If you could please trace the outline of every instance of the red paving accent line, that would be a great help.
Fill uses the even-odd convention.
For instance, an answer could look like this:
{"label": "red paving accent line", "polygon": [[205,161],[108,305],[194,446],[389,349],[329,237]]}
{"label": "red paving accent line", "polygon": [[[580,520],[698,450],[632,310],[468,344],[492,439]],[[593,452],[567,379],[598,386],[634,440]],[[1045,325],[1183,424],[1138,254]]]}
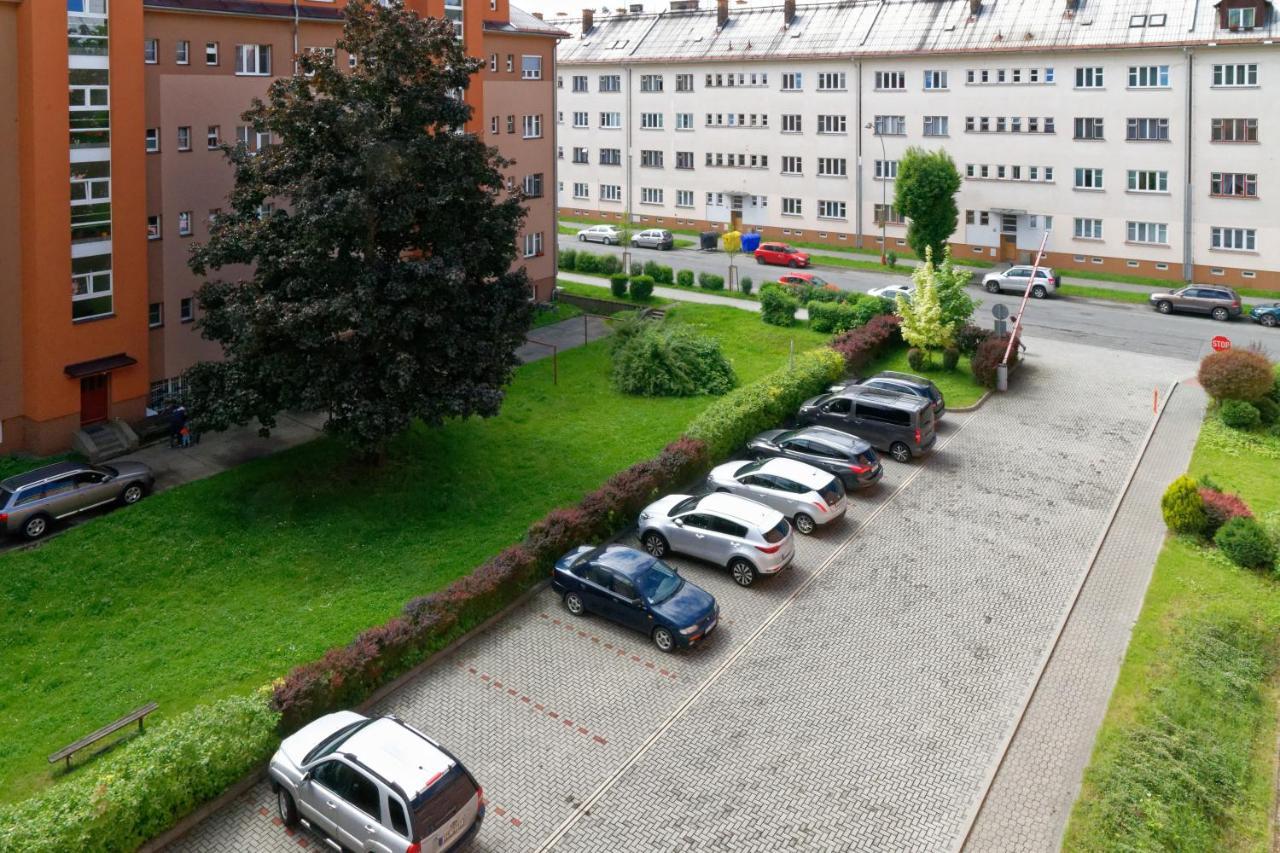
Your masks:
{"label": "red paving accent line", "polygon": [[[517,689],[507,686],[503,682],[484,673],[477,673],[476,667],[471,667],[460,660],[455,659],[454,664],[460,670],[475,675],[488,687],[493,688],[501,692],[505,687],[505,694],[516,699],[521,705],[530,705],[532,709],[553,720],[560,719],[563,725],[583,736],[590,736],[593,742],[602,745],[607,745],[608,741],[603,736],[593,735],[588,728],[578,725],[572,720],[556,711],[550,710],[543,704],[534,702],[531,696],[520,693]],[[494,812],[498,812],[497,806]]]}
{"label": "red paving accent line", "polygon": [[605,649],[614,650],[617,656],[622,657],[630,656],[630,660],[636,663],[640,663],[650,670],[657,670],[663,676],[674,680],[678,677],[675,672],[664,669],[659,669],[655,662],[627,652],[625,649],[610,642],[605,642],[599,637],[578,629],[573,625],[556,618],[550,617],[547,613],[543,612],[538,616],[551,625],[562,626],[569,634],[576,634],[577,637],[590,639],[592,643],[601,646]]}

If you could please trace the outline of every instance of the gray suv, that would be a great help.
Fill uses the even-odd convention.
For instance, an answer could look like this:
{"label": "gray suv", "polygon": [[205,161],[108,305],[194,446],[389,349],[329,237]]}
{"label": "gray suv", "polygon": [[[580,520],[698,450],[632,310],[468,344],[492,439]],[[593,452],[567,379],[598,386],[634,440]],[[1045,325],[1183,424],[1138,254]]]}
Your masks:
{"label": "gray suv", "polygon": [[1162,314],[1180,312],[1206,314],[1222,322],[1242,315],[1242,304],[1239,295],[1231,288],[1216,286],[1190,286],[1174,291],[1152,293],[1149,298],[1153,307]]}
{"label": "gray suv", "polygon": [[154,473],[143,463],[125,461],[103,466],[66,462],[46,466],[0,481],[0,527],[8,534],[20,534],[30,540],[36,540],[47,534],[54,522],[106,504],[132,505],[142,499],[154,486]]}
{"label": "gray suv", "polygon": [[857,385],[851,385],[839,391],[813,398],[803,403],[797,417],[800,423],[825,426],[858,436],[877,449],[889,453],[897,462],[907,462],[928,452],[936,440],[934,408],[931,400],[916,396]]}
{"label": "gray suv", "polygon": [[[985,275],[982,284],[989,293],[998,293],[1005,289],[1024,294],[1032,278],[1033,266],[1021,265],[1011,267],[1002,271],[995,271]],[[1042,267],[1035,270],[1035,282],[1031,287],[1031,296],[1038,299],[1054,295],[1061,282],[1061,278],[1052,269]]]}
{"label": "gray suv", "polygon": [[334,849],[391,853],[438,853],[463,847],[480,828],[486,809],[482,788],[458,759],[425,735],[394,717],[368,718],[349,710],[319,718],[284,740],[269,764],[269,777],[276,796],[280,819],[288,828],[301,823],[324,837]]}
{"label": "gray suv", "polygon": [[673,551],[727,567],[736,583],[744,587],[752,585],[758,576],[776,574],[788,566],[794,557],[794,539],[790,525],[780,512],[760,503],[730,494],[716,492],[700,496],[670,495],[651,504],[639,515],[640,541],[651,556],[662,558]]}

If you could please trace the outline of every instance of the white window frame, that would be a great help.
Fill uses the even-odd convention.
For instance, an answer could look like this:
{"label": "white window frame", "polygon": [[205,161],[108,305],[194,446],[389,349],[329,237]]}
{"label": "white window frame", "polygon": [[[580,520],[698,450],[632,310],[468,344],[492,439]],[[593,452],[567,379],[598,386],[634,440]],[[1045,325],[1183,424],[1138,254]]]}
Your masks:
{"label": "white window frame", "polygon": [[146,38],[144,41],[144,64],[158,64],[159,46],[158,39],[152,38]]}
{"label": "white window frame", "polygon": [[847,220],[847,203],[843,200],[831,200],[821,199],[817,201],[818,209],[817,218],[821,220],[835,220],[840,221]]}
{"label": "white window frame", "polygon": [[530,258],[541,256],[544,250],[543,234],[540,230],[535,232],[529,232],[524,235],[524,248],[523,257]]}
{"label": "white window frame", "polygon": [[1103,220],[1099,218],[1085,217],[1075,217],[1073,221],[1073,233],[1074,239],[1099,241],[1103,239]]}
{"label": "white window frame", "polygon": [[205,49],[205,63],[209,66],[217,66],[220,62],[220,57],[219,42],[206,42]]}
{"label": "white window frame", "polygon": [[[1257,252],[1256,229],[1236,227],[1212,226],[1211,230],[1210,249],[1217,251],[1240,252]],[[1238,243],[1242,245],[1233,245]]]}
{"label": "white window frame", "polygon": [[925,91],[943,91],[948,90],[948,72],[945,70],[934,70],[926,69],[923,73],[923,87]]}
{"label": "white window frame", "polygon": [[1073,188],[1077,190],[1094,191],[1104,191],[1103,169],[1094,167],[1075,167]]}
{"label": "white window frame", "polygon": [[1104,68],[1100,66],[1077,66],[1075,70],[1075,89],[1104,89]]}
{"label": "white window frame", "polygon": [[1168,245],[1168,223],[1162,223],[1139,221],[1126,221],[1126,241],[1130,243],[1150,245]]}
{"label": "white window frame", "polygon": [[190,65],[190,40],[177,40],[175,43],[175,63],[179,65]]}
{"label": "white window frame", "polygon": [[[526,80],[541,80],[543,76],[542,73],[542,62],[543,56],[536,54],[534,55],[521,55],[521,79]],[[530,67],[530,59],[536,63],[536,67]]]}
{"label": "white window frame", "polygon": [[1128,67],[1128,89],[1164,89],[1170,87],[1170,67],[1166,65],[1142,65]]}
{"label": "white window frame", "polygon": [[839,114],[819,114],[817,117],[817,133],[824,135],[843,135],[847,134],[847,115]]}
{"label": "white window frame", "polygon": [[818,72],[818,80],[817,91],[826,92],[847,91],[847,76],[846,72],[840,71],[826,71],[824,72]]}
{"label": "white window frame", "polygon": [[927,137],[944,137],[949,136],[949,116],[943,115],[927,115],[923,117],[923,135]]}
{"label": "white window frame", "polygon": [[179,236],[191,236],[193,232],[193,211],[180,211],[177,217],[177,228]]}
{"label": "white window frame", "polygon": [[617,202],[621,201],[621,185],[600,184],[600,201]]}
{"label": "white window frame", "polygon": [[236,76],[271,76],[272,44],[236,44],[236,63],[235,72]]}
{"label": "white window frame", "polygon": [[159,153],[161,149],[160,144],[159,128],[145,128],[145,153]]}
{"label": "white window frame", "polygon": [[1257,63],[1223,63],[1213,65],[1212,76],[1212,88],[1247,88],[1259,86],[1259,68]]}
{"label": "white window frame", "polygon": [[680,208],[694,208],[694,193],[692,190],[678,189],[676,192],[676,198],[675,207]]}
{"label": "white window frame", "polygon": [[542,114],[522,115],[522,139],[535,139],[542,138]]}
{"label": "white window frame", "polygon": [[[1147,170],[1128,170],[1127,177],[1127,191],[1134,193],[1148,193],[1155,194],[1168,193],[1168,172],[1164,170]],[[1154,186],[1143,186],[1155,183]]]}

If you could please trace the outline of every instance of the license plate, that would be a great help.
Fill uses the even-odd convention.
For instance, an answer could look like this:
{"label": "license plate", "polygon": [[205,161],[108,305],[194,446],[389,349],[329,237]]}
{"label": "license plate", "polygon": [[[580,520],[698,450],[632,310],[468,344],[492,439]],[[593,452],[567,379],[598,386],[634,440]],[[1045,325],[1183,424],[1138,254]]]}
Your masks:
{"label": "license plate", "polygon": [[444,833],[437,838],[439,848],[447,847],[462,830],[467,822],[464,814],[458,814],[447,826]]}

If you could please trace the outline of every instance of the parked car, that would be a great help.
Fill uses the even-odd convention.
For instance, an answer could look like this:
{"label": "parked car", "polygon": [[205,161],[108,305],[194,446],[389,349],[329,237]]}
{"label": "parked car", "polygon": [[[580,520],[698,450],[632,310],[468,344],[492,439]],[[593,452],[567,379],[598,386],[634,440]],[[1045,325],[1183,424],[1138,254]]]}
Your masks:
{"label": "parked car", "polygon": [[869,295],[878,297],[892,301],[896,301],[896,296],[901,295],[909,302],[912,298],[914,288],[912,284],[904,283],[897,283],[877,288],[873,288],[868,291]]}
{"label": "parked car", "polygon": [[680,576],[660,559],[631,548],[613,545],[599,548],[581,546],[558,560],[553,571],[552,586],[563,598],[566,608],[576,617],[590,611],[648,635],[659,649],[665,652],[692,645],[706,638],[718,624],[719,609],[712,595]]}
{"label": "parked car", "polygon": [[[940,418],[946,413],[945,398],[935,383],[925,377],[896,371],[881,371],[873,376],[860,380],[857,384],[867,388],[874,388],[897,393],[910,394],[930,401],[933,406],[935,420]],[[832,387],[832,391],[843,390],[845,386]]]}
{"label": "parked car", "polygon": [[754,252],[754,256],[759,264],[783,265],[793,268],[810,266],[810,256],[784,243],[769,242],[761,244]]}
{"label": "parked car", "polygon": [[155,477],[151,469],[141,462],[123,461],[101,466],[71,462],[55,463],[0,481],[0,524],[5,533],[22,535],[31,540],[39,539],[47,533],[54,522],[91,509],[109,504],[132,505],[147,495],[154,486]]}
{"label": "parked car", "polygon": [[1261,324],[1261,325],[1275,328],[1280,322],[1280,302],[1276,302],[1268,305],[1258,305],[1252,308],[1249,315],[1250,319]]}
{"label": "parked car", "polygon": [[791,520],[796,530],[803,534],[811,534],[817,527],[834,521],[844,516],[847,510],[846,492],[839,479],[830,473],[800,462],[784,458],[767,458],[755,461],[735,461],[718,466],[708,475],[708,486],[713,490],[737,495],[775,509]]}
{"label": "parked car", "polygon": [[578,241],[587,242],[598,242],[608,245],[615,245],[620,244],[622,237],[620,229],[613,225],[604,224],[588,227],[577,232]]}
{"label": "parked car", "polygon": [[826,426],[859,436],[877,449],[889,453],[897,462],[907,462],[928,452],[936,441],[935,422],[932,401],[915,396],[852,384],[837,392],[821,395],[803,403],[797,416],[800,423]]}
{"label": "parked car", "polygon": [[761,433],[747,443],[747,452],[755,459],[778,458],[794,460],[830,473],[838,477],[847,491],[869,488],[879,481],[883,475],[883,466],[870,444],[859,437],[825,427],[810,427],[794,430],[772,430]]}
{"label": "parked car", "polygon": [[831,286],[829,282],[820,276],[816,274],[808,272],[789,272],[781,274],[778,280],[782,285],[799,286],[810,285],[816,287],[827,287]]}
{"label": "parked car", "polygon": [[419,731],[394,717],[368,718],[349,710],[322,716],[285,739],[269,763],[269,777],[277,799],[279,818],[287,828],[302,823],[343,850],[401,853],[454,850],[466,844],[478,832],[487,811],[482,788],[456,757]]}
{"label": "parked car", "polygon": [[631,239],[632,246],[651,248],[661,250],[671,250],[674,245],[674,238],[673,233],[665,229],[648,229],[635,234]]}
{"label": "parked car", "polygon": [[1149,298],[1150,303],[1163,315],[1177,312],[1206,314],[1219,321],[1225,321],[1242,314],[1242,304],[1239,295],[1233,290],[1227,287],[1194,285],[1177,290],[1152,293]]}
{"label": "parked car", "polygon": [[[996,293],[1007,290],[1025,294],[1028,283],[1032,281],[1033,266],[1019,265],[1000,271],[991,271],[982,278],[983,287],[990,293]],[[1031,288],[1031,297],[1039,299],[1054,295],[1061,283],[1061,276],[1056,274],[1053,269],[1044,267],[1034,270],[1035,278]]]}
{"label": "parked car", "polygon": [[669,495],[649,505],[639,516],[640,540],[649,555],[660,558],[673,551],[726,567],[739,586],[750,586],[759,576],[776,574],[788,566],[794,557],[794,541],[791,526],[778,511],[759,503],[724,493],[713,493],[699,496]]}

